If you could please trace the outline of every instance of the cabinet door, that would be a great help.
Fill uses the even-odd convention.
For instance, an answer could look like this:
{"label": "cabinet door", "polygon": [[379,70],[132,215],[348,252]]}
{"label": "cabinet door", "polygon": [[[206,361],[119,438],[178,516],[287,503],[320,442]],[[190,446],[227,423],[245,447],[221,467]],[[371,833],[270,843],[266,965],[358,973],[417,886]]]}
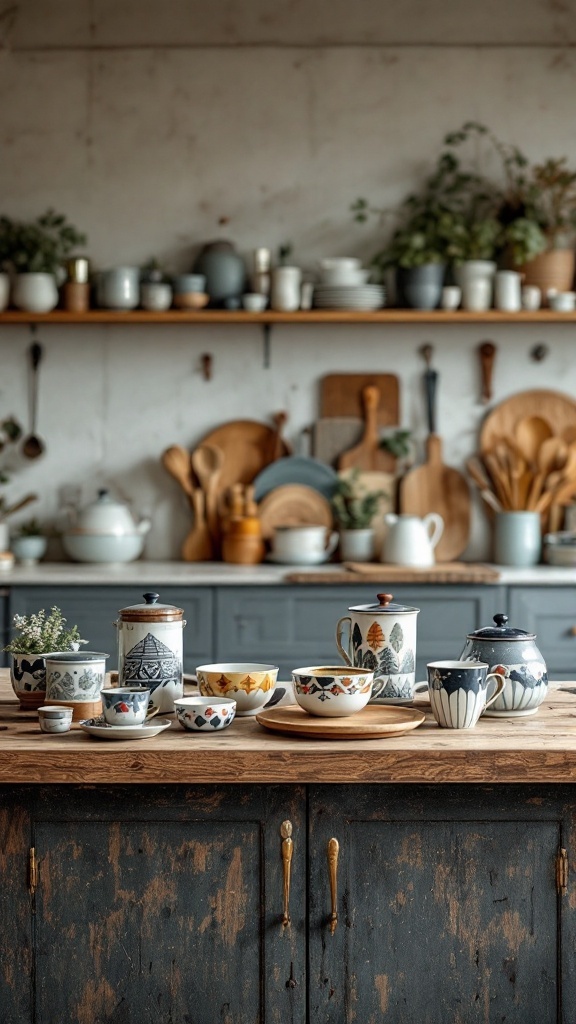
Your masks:
{"label": "cabinet door", "polygon": [[[36,1024],[110,1024],[138,1024],[155,1021],[178,1024],[262,1024],[279,1021],[302,1024],[305,1014],[305,854],[304,793],[297,788],[211,788],[117,787],[80,792],[57,787],[40,796],[33,830],[40,872],[36,896]],[[286,818],[293,826],[291,924],[283,927],[283,867],[280,828]]]}
{"label": "cabinet door", "polygon": [[[509,1024],[555,1024],[572,1021],[575,991],[570,957],[574,955],[573,911],[570,897],[558,896],[556,870],[559,850],[570,844],[571,813],[544,795],[513,787],[460,787],[450,794],[449,787],[423,787],[417,792],[396,787],[315,787],[311,802],[310,849],[310,1024],[345,1024],[355,1021],[377,1024],[476,1024],[505,1021]],[[333,935],[329,927],[330,895],[326,849],[331,836],[339,841],[337,924]],[[562,1016],[562,996],[558,983],[563,948],[566,966],[564,1003],[568,1015]]]}
{"label": "cabinet door", "polygon": [[28,614],[55,605],[61,608],[69,623],[78,625],[82,636],[89,640],[90,649],[110,653],[108,668],[114,670],[118,667],[118,640],[114,623],[118,616],[119,609],[132,604],[142,603],[142,592],[158,590],[162,602],[176,605],[184,609],[186,624],[184,631],[184,671],[193,672],[198,664],[213,661],[212,637],[212,592],[210,588],[158,587],[152,583],[148,586],[140,585],[131,587],[93,586],[54,586],[14,587],[11,594],[11,614]]}
{"label": "cabinet door", "polygon": [[31,828],[24,790],[0,788],[0,1019],[3,1024],[30,1024],[33,1018],[32,973],[32,932],[31,899],[29,892],[29,860]]}
{"label": "cabinet door", "polygon": [[537,643],[547,665],[549,679],[555,680],[576,680],[576,594],[573,586],[559,586],[555,587],[512,587],[510,591],[509,609],[510,625],[537,633]]}
{"label": "cabinet door", "polygon": [[[217,592],[217,661],[270,661],[280,666],[280,678],[289,678],[291,668],[315,664],[332,664],[341,660],[336,648],[335,635],[338,619],[347,614],[350,605],[376,603],[376,593],[383,585],[369,585],[362,587],[325,586],[233,587],[223,588]],[[460,657],[467,633],[490,622],[494,614],[505,609],[504,588],[484,586],[391,586],[396,601],[420,608],[417,626],[417,670],[419,679],[426,679],[426,662],[433,660]]]}

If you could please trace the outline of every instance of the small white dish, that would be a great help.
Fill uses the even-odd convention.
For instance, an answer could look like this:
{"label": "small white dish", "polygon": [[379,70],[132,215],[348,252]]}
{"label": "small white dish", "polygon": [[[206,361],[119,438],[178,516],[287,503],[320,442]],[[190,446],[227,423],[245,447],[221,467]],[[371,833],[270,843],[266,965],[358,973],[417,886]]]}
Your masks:
{"label": "small white dish", "polygon": [[129,726],[114,726],[107,724],[102,715],[98,717],[85,720],[78,722],[81,729],[85,732],[96,737],[109,740],[123,740],[151,738],[171,727],[171,722],[165,719],[155,720],[153,724],[148,724]]}
{"label": "small white dish", "polygon": [[262,312],[265,310],[268,301],[267,296],[259,293],[246,293],[242,295],[242,303],[244,310],[252,312]]}

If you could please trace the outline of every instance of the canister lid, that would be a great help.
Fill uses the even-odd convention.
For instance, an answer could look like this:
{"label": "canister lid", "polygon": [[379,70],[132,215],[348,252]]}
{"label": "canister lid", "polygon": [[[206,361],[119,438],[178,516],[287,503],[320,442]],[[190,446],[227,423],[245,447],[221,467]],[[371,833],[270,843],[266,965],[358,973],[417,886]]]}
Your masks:
{"label": "canister lid", "polygon": [[349,608],[348,611],[371,613],[382,613],[399,614],[418,613],[420,609],[393,602],[393,594],[377,594],[378,604],[355,606]]}
{"label": "canister lid", "polygon": [[536,635],[525,630],[513,628],[507,626],[508,616],[501,613],[493,617],[495,625],[491,626],[483,627],[467,635],[467,639],[498,640],[535,640]]}
{"label": "canister lid", "polygon": [[136,604],[119,610],[119,613],[121,621],[134,621],[157,622],[181,621],[184,613],[182,609],[172,605],[159,603],[159,593],[149,592],[143,594],[145,603],[141,604]]}

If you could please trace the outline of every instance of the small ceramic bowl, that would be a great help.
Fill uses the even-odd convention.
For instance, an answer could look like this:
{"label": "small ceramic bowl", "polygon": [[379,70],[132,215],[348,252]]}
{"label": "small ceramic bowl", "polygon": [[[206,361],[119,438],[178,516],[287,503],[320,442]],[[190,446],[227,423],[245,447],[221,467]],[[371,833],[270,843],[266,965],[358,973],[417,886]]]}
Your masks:
{"label": "small ceramic bowl", "polygon": [[255,293],[247,293],[242,296],[242,304],[245,310],[252,312],[261,312],[265,310],[268,300],[266,295]]}
{"label": "small ceramic bowl", "polygon": [[232,698],[236,703],[238,717],[256,715],[269,700],[275,687],[279,670],[277,666],[252,663],[224,663],[199,666],[196,671],[200,691],[203,696]]}
{"label": "small ceramic bowl", "polygon": [[236,714],[236,701],[227,698],[190,696],[175,700],[175,709],[178,722],[185,729],[191,731],[200,731],[209,732],[220,731],[228,727],[234,719]]}
{"label": "small ceramic bowl", "polygon": [[69,707],[46,705],[38,709],[39,723],[41,731],[54,734],[66,732],[70,730],[73,716],[73,709]]}
{"label": "small ceramic bowl", "polygon": [[206,306],[209,300],[209,295],[201,292],[183,292],[174,294],[173,303],[174,307],[181,309],[189,309],[196,310],[201,309]]}
{"label": "small ceramic bowl", "polygon": [[296,669],[292,671],[296,701],[308,713],[323,717],[346,717],[354,714],[366,706],[371,696],[374,677],[374,673],[358,668],[346,666],[317,666]]}

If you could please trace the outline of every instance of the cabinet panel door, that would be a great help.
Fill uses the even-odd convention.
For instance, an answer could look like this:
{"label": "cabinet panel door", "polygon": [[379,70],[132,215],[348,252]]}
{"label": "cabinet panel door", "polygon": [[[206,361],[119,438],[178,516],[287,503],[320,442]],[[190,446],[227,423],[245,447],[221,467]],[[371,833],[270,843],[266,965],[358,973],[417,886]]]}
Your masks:
{"label": "cabinet panel door", "polygon": [[[41,804],[35,826],[35,841],[39,859],[39,883],[36,896],[36,1024],[108,1024],[112,1021],[133,1024],[158,1021],[185,1024],[260,1024],[282,1021],[302,1023],[305,1011],[305,931],[304,926],[305,856],[304,791],[262,787],[176,792],[176,788],[147,794],[119,786],[104,797],[97,791],[74,797],[70,814],[69,799],[61,789],[59,801],[49,794]],[[291,926],[282,927],[283,887],[280,826],[284,819],[292,821],[294,846],[292,862]]]}
{"label": "cabinet panel door", "polygon": [[[332,664],[341,660],[336,648],[335,633],[338,619],[347,614],[350,605],[376,603],[376,592],[382,585],[368,585],[364,587],[322,586],[302,586],[223,588],[217,593],[217,661],[270,661],[280,666],[280,678],[287,678],[293,667],[316,664]],[[417,627],[417,678],[426,679],[426,662],[443,658],[457,658],[462,653],[467,632],[491,622],[493,614],[506,608],[503,588],[483,586],[404,586],[391,586],[396,601],[420,608]]]}
{"label": "cabinet panel door", "polygon": [[29,881],[29,857],[31,829],[24,789],[4,789],[0,789],[0,1019],[3,1024],[30,1024],[33,1018],[32,969],[32,929],[31,900],[28,889]]}
{"label": "cabinet panel door", "polygon": [[537,643],[547,665],[549,679],[558,680],[576,680],[576,635],[573,631],[576,626],[576,594],[573,586],[555,587],[512,587],[510,591],[509,612],[511,626],[528,630],[537,634]]}
{"label": "cabinet panel door", "polygon": [[212,592],[210,588],[157,587],[152,583],[148,586],[119,587],[105,586],[53,586],[15,587],[11,594],[11,614],[28,614],[57,604],[70,624],[78,624],[81,634],[89,640],[90,649],[102,651],[110,654],[108,669],[116,670],[118,666],[118,639],[114,623],[118,616],[119,609],[132,604],[143,603],[142,592],[159,590],[161,602],[176,605],[184,609],[186,624],[184,631],[184,671],[193,672],[198,664],[212,660]]}
{"label": "cabinet panel door", "polygon": [[[315,790],[311,803],[310,1024],[344,1024],[360,1020],[368,1024],[470,1024],[501,1021],[511,1024],[557,1024],[562,1018],[557,980],[561,935],[555,861],[563,841],[562,813],[518,789],[508,801],[499,790],[464,787],[461,795],[424,787],[418,795],[376,787]],[[326,849],[332,835],[340,842],[338,878],[338,924],[332,936],[328,922],[330,906]]]}

